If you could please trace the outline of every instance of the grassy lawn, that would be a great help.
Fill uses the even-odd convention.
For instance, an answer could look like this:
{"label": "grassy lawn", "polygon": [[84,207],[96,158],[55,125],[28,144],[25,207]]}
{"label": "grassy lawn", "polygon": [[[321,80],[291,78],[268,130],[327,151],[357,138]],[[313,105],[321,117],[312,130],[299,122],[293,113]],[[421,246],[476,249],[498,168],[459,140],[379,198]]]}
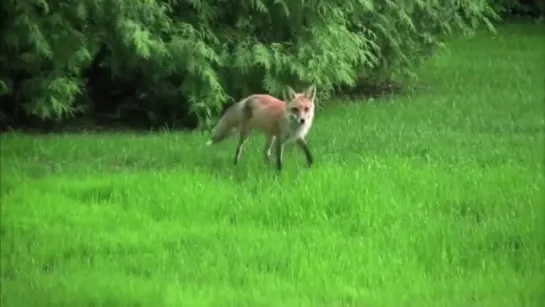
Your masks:
{"label": "grassy lawn", "polygon": [[545,269],[543,228],[545,127],[542,25],[502,27],[497,38],[490,34],[454,40],[447,51],[430,61],[419,76],[431,87],[409,96],[358,103],[326,102],[330,106],[320,110],[308,139],[317,164],[307,170],[303,154],[294,146],[286,147],[284,173],[278,179],[272,166],[263,165],[261,155],[263,139],[256,134],[250,140],[237,167],[232,165],[236,139],[211,147],[204,146],[208,135],[179,133],[39,136],[8,134],[1,136],[1,306],[417,306],[542,306]]}

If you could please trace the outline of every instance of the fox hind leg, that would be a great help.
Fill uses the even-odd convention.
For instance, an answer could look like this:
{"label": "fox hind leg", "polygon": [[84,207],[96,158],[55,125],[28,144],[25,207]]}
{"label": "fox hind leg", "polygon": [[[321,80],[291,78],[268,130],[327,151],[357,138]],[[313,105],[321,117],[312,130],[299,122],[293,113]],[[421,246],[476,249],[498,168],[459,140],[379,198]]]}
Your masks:
{"label": "fox hind leg", "polygon": [[240,159],[240,157],[242,153],[243,148],[248,138],[249,134],[250,131],[247,129],[245,128],[240,130],[239,139],[235,154],[234,165],[237,165]]}
{"label": "fox hind leg", "polygon": [[271,151],[272,147],[275,142],[275,136],[266,136],[266,140],[263,153],[265,163],[268,163],[270,160]]}
{"label": "fox hind leg", "polygon": [[283,152],[284,144],[280,139],[277,139],[275,142],[276,156],[276,167],[278,172],[280,173],[282,169]]}
{"label": "fox hind leg", "polygon": [[249,105],[247,103],[244,107],[243,112],[243,116],[239,129],[239,140],[235,154],[234,165],[237,165],[240,159],[243,147],[245,144],[247,140],[250,133],[251,129],[249,126],[249,119],[250,121],[252,115],[252,111]]}
{"label": "fox hind leg", "polygon": [[253,113],[251,101],[246,101],[243,106],[242,111],[242,117],[240,122],[239,131],[239,143],[238,143],[235,155],[234,164],[237,165],[240,159],[243,147],[246,142],[251,131],[249,124],[250,119],[251,120]]}

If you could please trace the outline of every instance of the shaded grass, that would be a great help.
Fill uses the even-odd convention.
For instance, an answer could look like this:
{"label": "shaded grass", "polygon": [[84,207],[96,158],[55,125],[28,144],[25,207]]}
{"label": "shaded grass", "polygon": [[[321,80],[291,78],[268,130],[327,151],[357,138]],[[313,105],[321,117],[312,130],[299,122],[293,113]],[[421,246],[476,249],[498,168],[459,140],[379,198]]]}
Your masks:
{"label": "shaded grass", "polygon": [[423,80],[434,87],[431,91],[394,99],[385,99],[358,105],[332,101],[318,115],[309,139],[317,164],[311,169],[304,168],[304,156],[292,145],[285,150],[285,170],[281,178],[261,162],[262,138],[254,137],[249,142],[238,167],[231,166],[235,140],[208,149],[204,145],[207,135],[178,133],[39,136],[12,134],[1,136],[1,306],[78,306],[82,305],[131,306],[282,306],[392,306],[420,304],[431,306],[540,306],[542,301],[543,263],[543,164],[545,119],[542,38],[537,26],[508,26],[500,31],[500,37],[483,36],[453,40],[449,51],[431,60],[421,73]]}

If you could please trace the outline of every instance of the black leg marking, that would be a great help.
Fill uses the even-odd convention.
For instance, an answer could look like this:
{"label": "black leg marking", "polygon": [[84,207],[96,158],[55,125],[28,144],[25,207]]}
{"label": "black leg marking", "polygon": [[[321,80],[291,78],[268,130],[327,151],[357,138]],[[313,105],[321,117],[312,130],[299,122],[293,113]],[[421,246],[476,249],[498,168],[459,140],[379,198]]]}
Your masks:
{"label": "black leg marking", "polygon": [[277,171],[280,172],[281,172],[282,168],[283,150],[283,143],[280,139],[276,139],[275,143],[276,153],[276,163]]}
{"label": "black leg marking", "polygon": [[313,163],[313,157],[305,140],[303,139],[299,139],[298,138],[297,143],[304,153],[307,161],[308,167],[312,167],[311,166]]}

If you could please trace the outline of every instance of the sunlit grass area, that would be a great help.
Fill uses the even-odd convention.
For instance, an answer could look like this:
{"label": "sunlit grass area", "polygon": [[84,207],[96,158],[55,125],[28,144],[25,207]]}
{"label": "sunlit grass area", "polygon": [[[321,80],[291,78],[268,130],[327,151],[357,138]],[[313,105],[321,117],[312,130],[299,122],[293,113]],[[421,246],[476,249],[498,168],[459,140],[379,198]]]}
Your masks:
{"label": "sunlit grass area", "polygon": [[206,148],[207,134],[171,132],[140,134],[76,134],[37,136],[16,133],[1,135],[1,306],[409,306],[541,306],[545,247],[543,233],[545,122],[542,25],[501,27],[497,36],[485,32],[476,37],[452,40],[447,51],[429,61],[419,74],[427,88],[406,96],[353,103],[323,101],[308,141],[317,163],[308,170],[302,153],[294,145],[286,148],[282,176],[261,161],[262,138],[257,134],[249,141],[238,167],[231,165],[237,139]]}

